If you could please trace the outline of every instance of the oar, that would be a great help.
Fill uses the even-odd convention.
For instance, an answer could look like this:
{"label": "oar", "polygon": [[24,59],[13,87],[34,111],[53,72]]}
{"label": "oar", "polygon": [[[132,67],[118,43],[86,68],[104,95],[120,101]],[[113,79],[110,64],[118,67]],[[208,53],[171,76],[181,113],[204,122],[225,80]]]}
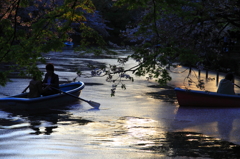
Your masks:
{"label": "oar", "polygon": [[238,86],[236,87],[240,88],[240,86],[236,84],[233,85]]}
{"label": "oar", "polygon": [[95,102],[93,101],[89,101],[81,98],[77,96],[71,94],[58,89],[53,87],[51,87],[51,88],[63,93],[73,97],[81,100],[86,102],[90,105],[95,108],[99,108],[100,107],[100,103]]}
{"label": "oar", "polygon": [[29,87],[29,85],[21,92],[23,93],[27,92],[26,91]]}

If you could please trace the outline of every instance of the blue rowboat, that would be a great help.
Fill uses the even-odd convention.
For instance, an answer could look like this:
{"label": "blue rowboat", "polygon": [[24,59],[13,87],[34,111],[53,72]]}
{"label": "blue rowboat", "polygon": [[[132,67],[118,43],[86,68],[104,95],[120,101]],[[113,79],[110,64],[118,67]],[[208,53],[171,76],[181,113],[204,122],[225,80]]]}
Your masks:
{"label": "blue rowboat", "polygon": [[0,98],[0,109],[5,110],[5,109],[10,110],[29,110],[34,109],[34,110],[38,109],[42,109],[58,107],[75,100],[79,100],[77,98],[73,98],[71,95],[78,97],[80,95],[81,91],[84,87],[85,86],[83,82],[72,82],[74,83],[69,83],[60,85],[59,90],[63,91],[60,93],[47,96],[43,96],[35,98],[27,98],[27,93],[23,93],[18,95],[6,97],[7,98]]}
{"label": "blue rowboat", "polygon": [[67,46],[71,46],[71,47],[75,44],[72,42],[67,41],[69,42],[65,42],[63,43]]}

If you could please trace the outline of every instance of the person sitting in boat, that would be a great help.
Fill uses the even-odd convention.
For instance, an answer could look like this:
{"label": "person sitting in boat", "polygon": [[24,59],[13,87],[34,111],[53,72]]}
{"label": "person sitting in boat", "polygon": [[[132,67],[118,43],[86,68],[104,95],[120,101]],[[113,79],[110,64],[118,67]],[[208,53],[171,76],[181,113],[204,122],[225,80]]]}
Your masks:
{"label": "person sitting in boat", "polygon": [[42,93],[42,84],[41,79],[40,81],[35,75],[31,81],[30,81],[28,86],[23,92],[25,92],[27,88],[29,88],[28,98],[33,98],[40,97]]}
{"label": "person sitting in boat", "polygon": [[46,66],[46,68],[47,74],[46,72],[45,77],[43,81],[43,89],[42,94],[43,96],[50,95],[54,94],[59,93],[56,89],[59,89],[59,79],[58,75],[54,73],[54,65],[50,63],[49,62]]}
{"label": "person sitting in boat", "polygon": [[233,84],[234,80],[234,75],[231,73],[227,73],[224,80],[223,78],[220,82],[217,92],[218,93],[224,94],[235,95],[234,86],[234,82]]}

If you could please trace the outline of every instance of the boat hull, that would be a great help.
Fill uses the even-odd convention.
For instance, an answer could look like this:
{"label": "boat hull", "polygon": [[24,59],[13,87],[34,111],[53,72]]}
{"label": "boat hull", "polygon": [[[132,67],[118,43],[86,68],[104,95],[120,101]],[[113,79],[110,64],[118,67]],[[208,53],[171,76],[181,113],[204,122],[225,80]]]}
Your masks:
{"label": "boat hull", "polygon": [[175,90],[178,102],[180,106],[193,107],[193,106],[196,107],[240,107],[240,96],[238,95],[233,95],[219,94],[219,93],[203,91],[189,90],[179,88],[175,88]]}
{"label": "boat hull", "polygon": [[[6,98],[0,98],[0,109],[19,110],[27,109],[29,110],[34,109],[32,110],[40,109],[53,108],[61,106],[73,101],[78,100],[78,99],[64,93],[60,93],[52,95],[39,97],[37,98],[26,98],[27,94],[28,93],[23,93],[25,94],[20,94],[15,96],[11,96]],[[60,85],[60,90],[61,90],[68,93],[78,97],[80,95],[81,91],[84,87],[84,83],[82,82],[75,82],[71,83],[65,84]]]}

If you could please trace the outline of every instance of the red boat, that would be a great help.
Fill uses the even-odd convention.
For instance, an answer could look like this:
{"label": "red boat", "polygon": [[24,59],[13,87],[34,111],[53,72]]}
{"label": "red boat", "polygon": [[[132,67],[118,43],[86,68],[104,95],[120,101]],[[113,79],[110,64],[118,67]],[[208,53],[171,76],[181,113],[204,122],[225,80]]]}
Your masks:
{"label": "red boat", "polygon": [[183,89],[179,88],[175,88],[175,90],[178,102],[180,106],[197,107],[240,107],[240,96],[238,95],[233,95],[221,94],[214,92],[202,91]]}

